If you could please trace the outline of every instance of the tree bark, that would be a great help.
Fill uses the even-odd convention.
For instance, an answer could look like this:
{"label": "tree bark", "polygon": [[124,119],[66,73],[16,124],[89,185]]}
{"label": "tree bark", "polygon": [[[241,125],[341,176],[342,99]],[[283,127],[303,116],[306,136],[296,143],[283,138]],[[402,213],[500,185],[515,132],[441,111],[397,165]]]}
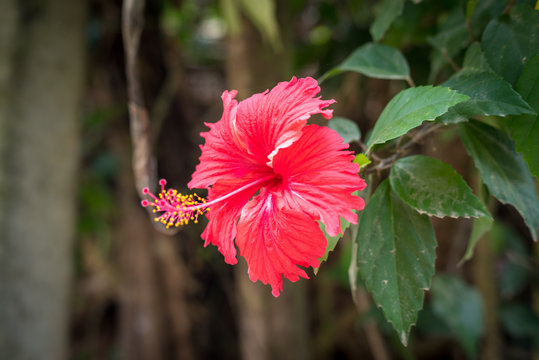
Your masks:
{"label": "tree bark", "polygon": [[80,142],[80,103],[84,80],[84,30],[86,6],[84,1],[57,0],[41,1],[0,0],[0,261],[0,359],[65,359],[67,355],[70,285],[72,264],[72,243],[75,228],[77,167]]}
{"label": "tree bark", "polygon": [[[122,186],[118,198],[119,208],[123,218],[118,227],[117,235],[121,283],[120,294],[120,346],[123,359],[136,360],[165,359],[165,342],[164,313],[160,301],[162,294],[157,278],[157,268],[154,249],[155,231],[146,214],[140,205],[133,190],[135,186],[130,168],[124,165],[120,176]],[[128,149],[126,140],[122,144],[122,149]],[[128,156],[122,156],[123,162],[127,164]]]}
{"label": "tree bark", "polygon": [[498,292],[496,286],[496,276],[495,261],[491,243],[487,233],[481,239],[476,246],[473,264],[473,272],[475,283],[483,299],[484,315],[483,323],[484,329],[483,343],[478,353],[480,359],[498,360],[502,358],[503,354],[502,349],[502,338],[499,327],[498,300]]}

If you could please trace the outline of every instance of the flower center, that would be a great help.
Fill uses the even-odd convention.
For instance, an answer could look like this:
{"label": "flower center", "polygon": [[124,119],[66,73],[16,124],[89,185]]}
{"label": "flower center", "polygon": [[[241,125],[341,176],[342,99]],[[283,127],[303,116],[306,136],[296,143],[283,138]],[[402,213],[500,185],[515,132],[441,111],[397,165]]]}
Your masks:
{"label": "flower center", "polygon": [[165,189],[166,180],[162,178],[159,182],[161,189],[157,196],[150,192],[148,188],[143,188],[143,193],[151,197],[154,201],[144,200],[140,201],[143,207],[150,206],[154,208],[152,212],[164,212],[154,220],[165,224],[167,229],[173,226],[178,227],[186,224],[191,220],[197,223],[199,215],[211,210],[210,206],[225,200],[245,190],[276,178],[274,174],[257,179],[225,195],[210,201],[200,197],[196,194],[183,195],[175,189]]}

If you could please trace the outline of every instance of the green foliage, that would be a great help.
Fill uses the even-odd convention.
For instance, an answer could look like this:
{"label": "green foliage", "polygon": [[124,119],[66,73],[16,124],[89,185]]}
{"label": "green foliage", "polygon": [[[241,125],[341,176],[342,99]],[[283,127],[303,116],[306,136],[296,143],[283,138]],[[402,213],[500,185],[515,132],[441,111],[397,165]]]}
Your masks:
{"label": "green foliage", "polygon": [[451,166],[433,158],[421,155],[417,155],[400,159],[392,166],[390,177],[391,186],[400,199],[420,213],[440,217],[491,217],[481,202],[474,194],[462,178]]}
{"label": "green foliage", "polygon": [[[517,150],[522,153],[532,173],[539,179],[539,117],[531,115],[523,115],[511,118],[506,125],[511,129]],[[528,102],[535,112],[539,114],[539,52],[537,52],[526,64],[515,89],[520,93],[524,100]]]}
{"label": "green foliage", "polygon": [[515,85],[523,69],[525,63],[532,57],[539,47],[539,12],[531,10],[529,6],[523,4],[514,6],[510,12],[510,16],[505,15],[490,21],[485,30],[482,37],[481,44],[489,63],[493,69],[507,81],[511,84]]}
{"label": "green foliage", "polygon": [[475,246],[482,237],[484,235],[491,229],[493,223],[493,219],[489,217],[482,217],[480,218],[474,219],[472,230],[468,244],[464,255],[459,264],[460,265],[466,261],[470,260],[473,255]]}
{"label": "green foliage", "polygon": [[477,6],[478,0],[468,0],[468,1],[466,5],[466,17],[467,19],[471,18],[472,15],[476,6]]}
{"label": "green foliage", "polygon": [[481,297],[478,291],[466,284],[460,278],[445,275],[441,275],[434,278],[432,286],[432,307],[433,311],[446,325],[454,335],[458,338],[464,349],[469,359],[476,359],[477,345],[483,332],[483,313]]}
{"label": "green foliage", "polygon": [[463,142],[482,178],[492,195],[502,202],[513,205],[523,217],[535,241],[538,237],[539,221],[539,200],[535,188],[535,184],[526,164],[521,155],[516,152],[512,142],[506,135],[490,126],[477,122],[471,122],[460,125],[460,133]]}
{"label": "green foliage", "polygon": [[[320,262],[322,263],[326,261],[329,255],[329,253],[333,251],[346,230],[350,227],[350,223],[341,217],[341,225],[342,233],[335,236],[331,236],[326,233],[324,224],[320,222],[319,225],[325,236],[327,241],[327,245],[325,254],[320,258]],[[319,269],[320,268],[315,268],[313,273],[317,274]]]}
{"label": "green foliage", "polygon": [[426,215],[421,215],[401,201],[392,191],[388,181],[384,181],[376,191],[363,212],[358,231],[356,262],[357,269],[366,286],[373,295],[375,301],[382,309],[387,320],[391,323],[397,332],[402,343],[407,345],[410,329],[417,319],[417,312],[421,309],[425,290],[429,288],[434,271],[436,241],[433,229],[429,219]]}
{"label": "green foliage", "polygon": [[443,55],[451,57],[455,56],[458,52],[466,47],[469,42],[468,30],[464,14],[462,8],[456,7],[449,15],[445,22],[442,25],[439,32],[434,36],[428,38],[428,42]]}
{"label": "green foliage", "polygon": [[481,45],[477,42],[473,42],[468,48],[465,54],[465,57],[463,63],[463,67],[468,70],[482,71],[493,72],[493,71],[488,62],[482,50]]}
{"label": "green foliage", "polygon": [[447,111],[451,106],[467,100],[467,96],[451,90],[445,87],[422,86],[405,90],[396,95],[388,104],[383,111],[376,123],[367,144],[369,149],[376,144],[380,144],[400,136],[406,133],[410,130],[420,125],[425,121],[433,120]]}
{"label": "green foliage", "polygon": [[321,77],[320,81],[339,74],[345,71],[354,71],[373,78],[388,79],[408,79],[410,75],[410,70],[407,61],[398,49],[385,45],[371,43],[367,43],[357,49],[342,63]]}
{"label": "green foliage", "polygon": [[521,303],[518,304],[506,305],[501,308],[500,315],[500,320],[506,330],[512,335],[520,339],[527,339],[531,338],[534,343],[535,348],[539,348],[539,317],[537,313],[528,307]]}
{"label": "green foliage", "polygon": [[223,16],[227,22],[231,35],[236,35],[240,32],[241,28],[241,19],[239,9],[239,5],[237,0],[220,0],[220,4]]}
{"label": "green foliage", "polygon": [[371,163],[371,160],[367,158],[366,154],[360,153],[356,155],[353,161],[353,162],[358,164],[360,168],[361,169]]}
{"label": "green foliage", "polygon": [[247,16],[260,32],[263,38],[271,44],[276,51],[282,49],[282,43],[280,38],[279,29],[277,22],[275,4],[274,0],[259,0],[255,1],[247,0],[221,0],[222,9],[232,34],[237,34],[241,29],[241,17],[240,12]]}
{"label": "green foliage", "polygon": [[350,143],[354,141],[359,141],[361,136],[360,129],[356,123],[348,119],[341,117],[333,117],[328,123],[329,128],[336,131],[343,139],[345,143]]}
{"label": "green foliage", "polygon": [[[505,298],[515,296],[522,292],[528,284],[529,278],[528,272],[525,266],[525,262],[520,263],[515,261],[509,261],[503,264],[503,271],[500,272],[499,281],[499,287],[500,295]],[[510,254],[516,257],[523,258],[522,254],[514,254]]]}
{"label": "green foliage", "polygon": [[478,44],[474,44],[469,48],[464,61],[464,68],[449,79],[443,85],[460,92],[469,96],[469,100],[457,106],[452,110],[466,117],[477,115],[493,115],[502,116],[524,114],[535,114],[533,110],[510,85],[491,70],[480,49]]}
{"label": "green foliage", "polygon": [[428,37],[428,42],[433,48],[432,57],[431,78],[435,77],[443,66],[445,65],[464,48],[465,48],[469,41],[468,30],[463,12],[460,7],[456,7],[448,16],[446,20],[442,23],[438,32],[436,35]]}
{"label": "green foliage", "polygon": [[[428,290],[434,270],[436,240],[428,216],[474,218],[469,243],[461,263],[473,257],[474,247],[480,239],[488,240],[497,232],[494,220],[485,206],[491,195],[502,203],[514,206],[530,230],[532,240],[539,237],[539,200],[532,174],[539,177],[539,52],[539,13],[526,4],[509,5],[493,0],[478,1],[469,0],[464,14],[463,6],[455,5],[443,15],[437,33],[424,37],[433,48],[433,58],[430,78],[445,76],[441,86],[429,85],[409,88],[398,93],[383,109],[363,148],[367,148],[368,159],[361,154],[361,174],[370,174],[381,183],[377,189],[367,188],[373,193],[361,215],[351,271],[352,288],[364,283],[387,320],[392,324],[403,344],[407,343],[410,329],[423,305],[423,291]],[[455,277],[440,276],[433,282],[432,315],[442,320],[445,329],[459,339],[469,358],[474,358],[483,330],[481,302],[478,292]],[[402,156],[430,128],[449,127],[456,129],[478,172],[477,178],[481,199],[475,196],[463,178],[451,166],[436,159],[421,155]],[[323,79],[345,71],[355,71],[370,77],[385,79],[404,79],[412,85],[408,63],[397,47],[368,43],[358,48],[342,64],[325,74]],[[514,296],[529,283],[529,275],[525,269],[525,251],[518,251],[511,256],[521,256],[520,262],[505,262],[503,275],[498,275],[499,287],[506,296]],[[370,30],[375,41],[379,41],[391,25],[398,28],[399,16],[409,19],[414,8],[384,1]],[[433,120],[438,122],[406,136],[408,132],[419,128],[423,122]],[[451,65],[452,73],[443,72],[445,64]],[[375,147],[391,140],[397,141],[382,147]],[[511,132],[512,139],[504,131]]]}
{"label": "green foliage", "polygon": [[494,254],[499,257],[498,266],[498,278],[497,284],[500,293],[500,297],[504,300],[510,299],[523,293],[526,289],[531,280],[536,274],[536,270],[533,264],[533,258],[528,255],[527,243],[516,231],[498,220],[491,229],[489,236],[490,244]]}
{"label": "green foliage", "polygon": [[372,36],[374,41],[377,42],[381,40],[387,30],[391,25],[396,18],[402,13],[404,6],[404,0],[384,0],[377,9],[377,14],[375,19],[370,28],[370,32]]}
{"label": "green foliage", "polygon": [[470,100],[454,108],[453,110],[467,117],[477,115],[493,115],[502,116],[524,114],[533,114],[534,112],[526,102],[522,100],[519,94],[511,88],[509,84],[493,73],[488,72],[468,71],[464,70],[454,76],[446,82],[443,85],[460,92],[469,96]]}
{"label": "green foliage", "polygon": [[527,101],[533,109],[537,112],[539,112],[539,50],[526,64],[518,82],[517,81],[516,89],[521,95],[525,101]]}

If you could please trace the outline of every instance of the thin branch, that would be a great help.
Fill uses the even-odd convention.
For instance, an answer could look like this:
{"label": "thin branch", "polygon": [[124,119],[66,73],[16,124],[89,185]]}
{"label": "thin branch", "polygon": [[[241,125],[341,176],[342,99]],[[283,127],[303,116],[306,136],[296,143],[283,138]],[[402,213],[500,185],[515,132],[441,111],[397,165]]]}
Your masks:
{"label": "thin branch", "polygon": [[[148,111],[144,104],[141,86],[137,74],[137,57],[144,21],[144,0],[124,0],[122,14],[122,31],[126,66],[126,70],[131,140],[133,149],[132,162],[135,184],[138,195],[142,198],[142,189],[146,187],[153,190],[157,183],[157,169],[156,160],[153,154],[153,146],[151,126]],[[169,235],[176,233],[177,229],[166,229],[157,222],[152,221],[156,230]],[[149,217],[153,218],[154,214],[147,208]]]}
{"label": "thin branch", "polygon": [[364,143],[360,140],[355,141],[358,143],[361,148],[363,153],[365,153],[367,157],[373,160],[377,163],[382,162],[384,159],[380,157],[374,153],[368,153],[368,148],[365,143]]}
{"label": "thin branch", "polygon": [[367,147],[361,140],[357,140],[357,141],[363,152],[366,152],[368,148]]}
{"label": "thin branch", "polygon": [[508,14],[513,6],[515,5],[516,1],[517,0],[511,0],[503,11],[502,13],[504,14]]}
{"label": "thin branch", "polygon": [[366,168],[365,173],[367,174],[375,172],[379,172],[389,168],[400,158],[406,154],[410,147],[418,143],[425,137],[432,132],[437,130],[443,125],[439,123],[435,123],[424,126],[407,142],[401,146],[404,136],[401,136],[398,140],[395,153],[385,158],[375,157],[374,154],[370,154],[371,158],[376,161],[375,165]]}
{"label": "thin branch", "polygon": [[418,132],[413,136],[410,142],[405,145],[405,147],[408,147],[412,145],[411,142],[415,143],[419,142],[422,138],[431,133],[437,130],[443,126],[443,124],[439,123],[432,123],[426,126],[425,126]]}
{"label": "thin branch", "polygon": [[475,42],[476,40],[474,35],[473,34],[473,30],[471,24],[471,20],[467,16],[466,21],[469,37],[471,42]]}
{"label": "thin branch", "polygon": [[397,141],[396,146],[396,152],[399,153],[401,151],[401,147],[404,140],[405,136],[400,136]]}
{"label": "thin branch", "polygon": [[410,87],[414,87],[416,86],[414,81],[413,80],[409,75],[408,77],[405,78],[407,79],[405,79]]}
{"label": "thin branch", "polygon": [[454,71],[457,72],[461,70],[460,68],[449,55],[446,48],[442,48],[441,52],[444,57],[448,62]]}
{"label": "thin branch", "polygon": [[144,104],[141,86],[137,74],[137,57],[141,35],[144,23],[144,0],[126,0],[123,2],[122,19],[122,29],[126,66],[127,85],[129,104],[129,112],[131,137],[133,148],[133,154],[132,163],[137,191],[141,196],[143,187],[152,188],[157,181],[156,170],[156,161],[152,152],[152,142],[150,122],[147,109]]}

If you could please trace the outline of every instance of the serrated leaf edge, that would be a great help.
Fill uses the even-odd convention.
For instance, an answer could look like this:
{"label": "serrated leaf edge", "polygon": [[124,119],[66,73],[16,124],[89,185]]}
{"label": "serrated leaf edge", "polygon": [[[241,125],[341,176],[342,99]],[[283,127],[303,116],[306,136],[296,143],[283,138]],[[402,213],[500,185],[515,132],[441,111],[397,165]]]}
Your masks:
{"label": "serrated leaf edge", "polygon": [[[424,307],[425,293],[431,289],[433,276],[435,275],[435,267],[434,272],[428,281],[428,288],[421,288],[423,295],[421,305],[415,313],[415,320],[407,327],[409,328],[403,330],[399,333],[399,337],[403,345],[407,347],[408,343],[409,335],[413,326],[417,325],[417,318],[419,313]],[[370,289],[365,278],[363,279],[367,287],[373,298],[375,305],[383,311],[384,317],[388,323],[392,324],[393,329],[398,332],[395,326],[394,322],[387,318],[385,308],[380,304],[378,304],[374,298],[374,295]],[[389,198],[393,195],[397,197],[400,201],[400,197],[392,190],[388,180],[388,184],[387,185],[389,189]],[[433,249],[434,259],[434,265],[437,257],[436,250],[438,246],[437,240]],[[398,286],[398,292],[400,295],[400,291],[401,286]],[[393,206],[393,202],[391,199],[391,209]],[[392,227],[394,227],[394,221],[391,222]],[[357,259],[357,263],[361,263],[361,261]],[[360,271],[358,271],[361,277],[363,277]],[[406,206],[409,206],[404,202],[402,203]],[[391,233],[395,234],[394,229]],[[402,316],[400,316],[400,317],[402,321]],[[393,212],[392,209],[389,211]],[[395,259],[395,264],[396,262],[396,256]],[[430,222],[430,218],[428,221]]]}
{"label": "serrated leaf edge", "polygon": [[[453,95],[458,95],[463,97],[461,100],[451,105],[446,107],[445,111],[441,114],[434,117],[422,120],[420,124],[426,121],[433,121],[440,116],[446,113],[452,107],[458,104],[468,101],[471,98],[467,95],[462,93],[457,90],[452,89],[446,86],[438,86],[428,85],[426,86],[418,86],[413,88],[409,88],[400,92],[391,99],[382,112],[379,117],[375,125],[379,123],[379,119],[383,116],[390,103],[399,96],[404,96],[400,94],[402,94],[413,89],[434,89],[438,90],[445,89],[449,93]],[[441,100],[436,102],[430,103],[412,112],[408,113],[404,116],[400,117],[400,119],[407,117],[416,113],[421,113],[421,110],[427,107],[435,105],[442,103],[447,102],[447,100]],[[381,140],[374,140],[378,141],[373,143],[373,137],[371,133],[371,137],[368,139],[367,146],[368,148],[367,153],[369,153],[373,146],[378,144],[382,144],[392,139],[388,139],[382,142],[377,142]],[[387,124],[384,124],[382,128],[378,132],[382,131],[389,127],[391,127],[391,123]],[[399,111],[406,106],[406,102],[396,110]]]}
{"label": "serrated leaf edge", "polygon": [[[433,213],[420,209],[415,206],[411,204],[401,197],[396,191],[392,189],[395,195],[402,201],[411,208],[418,212],[419,214],[437,217],[438,218],[445,218],[447,217],[456,219],[459,218],[484,218],[482,217],[492,218],[492,217],[485,208],[485,213],[478,212],[477,210],[474,210],[474,213],[478,213],[478,215],[467,215],[451,214]],[[462,179],[464,185],[476,199],[480,202],[480,200],[474,195],[472,190],[466,182]],[[457,175],[461,175],[454,170],[451,166],[451,168]],[[408,171],[404,168],[400,168],[404,171]],[[389,178],[391,184],[391,174]],[[395,167],[393,165],[392,169]]]}

